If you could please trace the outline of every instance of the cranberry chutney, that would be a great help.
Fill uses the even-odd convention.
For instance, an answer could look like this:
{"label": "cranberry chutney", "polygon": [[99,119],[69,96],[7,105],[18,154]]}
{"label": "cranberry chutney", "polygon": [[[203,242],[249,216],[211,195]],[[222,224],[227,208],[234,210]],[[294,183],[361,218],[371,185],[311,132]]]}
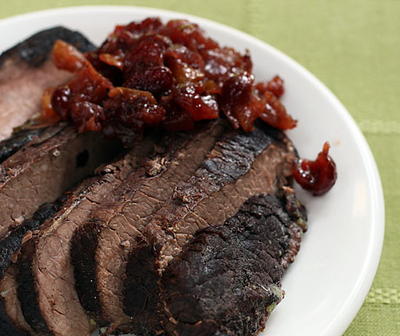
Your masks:
{"label": "cranberry chutney", "polygon": [[[128,146],[149,127],[159,127],[172,131],[191,130],[196,122],[224,117],[228,119],[233,128],[249,132],[253,130],[254,124],[258,119],[280,130],[293,129],[297,124],[280,100],[285,91],[283,79],[277,76],[266,82],[256,82],[252,73],[252,60],[248,50],[243,54],[230,47],[223,47],[204,33],[198,25],[185,20],[172,20],[164,24],[157,18],[148,18],[140,22],[133,22],[126,25],[118,25],[97,50],[83,54],[67,43],[58,40],[53,49],[53,61],[58,68],[74,73],[73,78],[66,84],[46,90],[43,96],[43,106],[42,123],[51,123],[64,119],[72,122],[80,132],[91,131],[101,131],[108,136],[120,138]],[[329,155],[329,144],[325,143],[316,160],[298,160],[293,168],[293,176],[300,185],[314,195],[322,195],[332,188],[337,176],[335,163]]]}

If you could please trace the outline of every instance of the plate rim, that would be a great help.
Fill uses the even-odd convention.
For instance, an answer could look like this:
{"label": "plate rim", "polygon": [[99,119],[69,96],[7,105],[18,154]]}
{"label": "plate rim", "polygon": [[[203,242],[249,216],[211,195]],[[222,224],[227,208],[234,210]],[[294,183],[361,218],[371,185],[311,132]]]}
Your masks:
{"label": "plate rim", "polygon": [[312,73],[288,55],[268,43],[235,28],[209,19],[181,12],[157,8],[141,6],[95,5],[83,5],[79,6],[70,6],[40,10],[12,16],[0,19],[0,29],[12,23],[22,23],[32,18],[51,16],[75,12],[90,11],[112,12],[117,13],[124,10],[136,10],[147,16],[164,16],[181,17],[211,26],[228,34],[234,34],[251,42],[258,48],[265,49],[274,56],[281,59],[292,68],[310,81],[329,101],[335,108],[338,114],[347,124],[360,152],[363,164],[366,168],[367,181],[370,190],[375,192],[370,195],[374,207],[370,209],[372,220],[371,233],[366,255],[361,272],[354,286],[351,294],[343,304],[342,309],[336,313],[321,335],[326,336],[338,336],[344,333],[360,309],[369,291],[377,271],[383,247],[385,224],[385,205],[382,184],[377,165],[367,141],[351,115],[346,108],[327,86]]}

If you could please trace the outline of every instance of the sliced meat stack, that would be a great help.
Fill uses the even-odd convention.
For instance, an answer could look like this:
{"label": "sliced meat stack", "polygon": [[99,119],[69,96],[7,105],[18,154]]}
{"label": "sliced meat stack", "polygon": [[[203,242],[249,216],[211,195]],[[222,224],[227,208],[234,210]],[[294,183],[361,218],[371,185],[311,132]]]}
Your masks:
{"label": "sliced meat stack", "polygon": [[[10,228],[18,226],[36,210],[42,203],[54,201],[63,192],[93,172],[96,167],[105,162],[109,162],[121,150],[115,141],[111,141],[96,133],[79,134],[71,127],[65,124],[60,124],[55,126],[30,129],[27,124],[9,138],[0,142],[0,238],[5,236]],[[94,46],[80,34],[61,27],[57,27],[36,34],[4,53],[0,57],[0,139],[10,133],[13,127],[18,126],[29,118],[39,113],[42,94],[44,89],[54,84],[61,84],[70,78],[70,74],[56,69],[49,58],[53,43],[58,39],[66,40],[83,51],[91,50]]]}
{"label": "sliced meat stack", "polygon": [[100,204],[107,203],[116,187],[128,178],[131,171],[138,167],[142,160],[149,156],[155,142],[155,139],[141,142],[141,146],[129,153],[122,159],[101,169],[96,176],[83,181],[76,191],[70,194],[60,210],[42,224],[41,228],[24,244],[19,261],[18,288],[17,293],[26,321],[36,333],[44,335],[89,335],[93,330],[93,326],[80,304],[74,288],[74,275],[70,260],[70,242],[75,231],[90,219],[90,212]]}
{"label": "sliced meat stack", "polygon": [[[180,164],[184,165],[187,157],[181,154],[193,151],[210,141],[207,135],[223,131],[223,126],[217,125],[213,126],[202,127],[199,132],[171,136],[151,135],[143,140],[120,160],[103,168],[98,172],[98,176],[83,181],[76,191],[70,194],[60,210],[43,224],[38,232],[24,245],[19,263],[19,273],[17,279],[19,286],[17,292],[24,317],[33,330],[38,334],[59,335],[88,335],[92,332],[94,327],[80,305],[75,288],[74,274],[70,259],[70,249],[74,257],[75,246],[71,246],[74,236],[80,236],[80,232],[88,232],[94,237],[98,231],[95,226],[97,220],[90,214],[101,205],[108,207],[116,203],[121,196],[135,191],[144,185],[166,166]],[[208,151],[207,145],[203,150],[202,159]],[[84,258],[79,254],[79,262],[84,262]],[[78,279],[77,287],[81,286]],[[158,164],[164,164],[158,168]],[[85,245],[86,248],[93,245]]]}
{"label": "sliced meat stack", "polygon": [[[195,136],[189,144],[175,155],[158,161],[166,163],[155,176],[144,178],[145,170],[136,172],[133,180],[129,179],[123,187],[128,190],[114,204],[110,203],[92,213],[91,218],[85,229],[78,232],[71,249],[79,298],[88,312],[101,323],[107,322],[112,328],[121,324],[131,324],[124,329],[139,333],[158,328],[157,303],[157,278],[162,271],[156,269],[179,253],[178,249],[185,244],[198,229],[223,223],[225,219],[234,214],[246,199],[261,192],[275,192],[286,183],[295,154],[292,145],[282,133],[261,125],[253,132],[246,134],[233,130],[222,120],[210,124],[208,131],[202,131],[198,140]],[[218,125],[220,130],[212,131]]]}
{"label": "sliced meat stack", "polygon": [[[301,233],[306,229],[305,209],[296,198],[291,187],[291,171],[297,154],[291,141],[280,131],[260,123],[250,133],[234,130],[223,118],[199,123],[194,131],[170,134],[163,131],[146,132],[142,140],[128,149],[95,133],[79,134],[67,124],[38,128],[23,127],[7,139],[0,142],[0,336],[52,335],[57,336],[90,336],[96,328],[105,327],[107,334],[126,332],[142,335],[235,335],[250,336],[262,329],[271,310],[282,299],[281,280],[285,270],[293,260],[300,246]],[[0,120],[8,120],[0,132],[0,139],[9,135],[12,128],[24,122],[39,111],[40,95],[47,86],[55,86],[68,79],[69,74],[56,70],[47,57],[55,40],[63,39],[83,50],[91,50],[91,44],[77,33],[61,28],[55,28],[35,35],[0,56],[0,93],[6,98],[0,101]],[[24,101],[19,118],[15,116],[15,90],[22,85],[20,101]]]}
{"label": "sliced meat stack", "polygon": [[0,165],[0,237],[6,235],[10,228],[18,226],[25,218],[29,218],[32,214],[42,203],[54,201],[64,191],[92,173],[97,166],[112,159],[119,151],[118,146],[95,133],[78,134],[73,128],[63,125],[43,129],[40,135],[30,141]]}
{"label": "sliced meat stack", "polygon": [[[137,145],[121,159],[100,169],[97,176],[85,180],[73,191],[62,198],[62,206],[52,208],[54,213],[41,224],[21,226],[31,227],[34,232],[25,237],[17,269],[9,271],[3,283],[18,285],[4,304],[9,318],[21,329],[41,335],[90,335],[96,326],[92,319],[100,326],[107,326],[109,331],[118,330],[133,332],[137,334],[156,334],[163,330],[168,331],[172,327],[164,321],[169,319],[160,304],[168,294],[163,283],[185,249],[192,241],[199,229],[218,227],[239,211],[246,200],[261,193],[274,194],[290,183],[290,169],[296,156],[292,144],[282,133],[261,124],[250,134],[231,130],[226,122],[220,120],[202,125],[197,131],[185,134],[150,136]],[[274,285],[278,287],[283,268],[274,279]],[[20,303],[20,310],[10,309],[10,302]]]}
{"label": "sliced meat stack", "polygon": [[[219,122],[213,122],[202,127],[199,131],[184,135],[184,145],[174,152],[165,153],[149,161],[147,165],[135,172],[126,182],[119,191],[119,198],[93,213],[91,221],[75,238],[72,254],[74,262],[76,278],[79,285],[78,292],[85,307],[95,319],[116,325],[131,320],[123,311],[122,295],[127,261],[130,250],[140,246],[145,240],[144,229],[154,214],[171,201],[176,186],[182,181],[190,177],[204,160],[224,131],[228,130],[228,124]],[[92,235],[94,225],[98,234]],[[85,255],[85,261],[83,264],[81,255]]]}
{"label": "sliced meat stack", "polygon": [[[155,215],[144,229],[144,234],[147,244],[130,251],[130,257],[125,284],[125,312],[139,323],[131,330],[136,333],[155,333],[159,331],[158,305],[159,301],[158,282],[168,265],[182,250],[183,246],[189,242],[197,230],[220,225],[228,218],[234,215],[248,198],[261,193],[274,193],[287,184],[295,154],[292,144],[283,134],[263,125],[258,125],[254,131],[246,134],[233,131],[225,133],[210,152],[207,159],[201,163],[195,173],[189,178],[178,185],[171,200]],[[143,261],[143,254],[147,255],[147,260]],[[148,287],[154,290],[147,291]]]}
{"label": "sliced meat stack", "polygon": [[[13,127],[20,126],[11,137],[0,142],[0,278],[2,277],[11,261],[15,259],[24,235],[36,230],[44,220],[43,216],[59,206],[60,202],[44,205],[38,210],[39,206],[45,202],[53,202],[66,190],[93,172],[96,167],[109,161],[121,151],[120,145],[114,141],[108,140],[96,133],[79,134],[71,127],[65,124],[48,127],[32,128],[29,122],[24,126],[19,125],[39,113],[43,90],[49,86],[61,84],[70,78],[70,74],[56,69],[49,58],[50,52],[54,42],[59,39],[69,42],[82,51],[92,50],[94,46],[82,34],[60,27],[56,27],[36,34],[0,55],[0,125],[0,139],[9,135]],[[9,296],[2,300],[5,295],[13,292],[6,289],[1,291],[0,304],[0,334],[4,331],[8,336],[19,333],[10,322],[3,304],[10,301]],[[16,272],[10,272],[8,279]]]}

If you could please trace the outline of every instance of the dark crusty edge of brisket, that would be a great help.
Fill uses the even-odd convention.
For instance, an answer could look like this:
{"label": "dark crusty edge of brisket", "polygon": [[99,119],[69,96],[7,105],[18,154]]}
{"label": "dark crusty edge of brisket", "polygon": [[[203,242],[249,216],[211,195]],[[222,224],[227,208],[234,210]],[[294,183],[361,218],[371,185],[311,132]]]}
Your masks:
{"label": "dark crusty edge of brisket", "polygon": [[67,195],[63,195],[54,202],[41,205],[37,211],[33,215],[30,219],[25,220],[21,225],[11,230],[8,235],[4,239],[0,240],[0,279],[4,274],[4,273],[10,264],[12,263],[13,255],[18,252],[21,247],[22,242],[25,235],[30,231],[34,231],[38,230],[43,222],[51,217],[60,210],[66,199]]}
{"label": "dark crusty edge of brisket", "polygon": [[[170,335],[176,336],[197,335],[221,335],[250,336],[255,335],[265,327],[265,323],[274,307],[282,300],[281,280],[288,265],[287,260],[289,255],[292,262],[300,244],[302,228],[306,220],[304,208],[295,198],[294,192],[287,187],[285,192],[280,192],[278,196],[261,194],[248,199],[236,214],[219,226],[207,228],[196,232],[193,238],[184,248],[181,254],[170,263],[162,276],[160,300],[160,318],[165,331]],[[296,208],[287,206],[288,202],[296,202]]]}
{"label": "dark crusty edge of brisket", "polygon": [[18,285],[17,292],[18,300],[20,301],[23,314],[25,319],[35,332],[42,334],[49,334],[50,332],[45,321],[41,315],[37,313],[36,307],[38,306],[35,284],[32,267],[33,250],[35,248],[33,240],[30,240],[24,244],[21,255],[18,261],[18,266],[17,281]]}
{"label": "dark crusty edge of brisket", "polygon": [[74,269],[75,287],[81,304],[89,316],[95,319],[100,326],[104,325],[105,323],[100,316],[100,308],[98,300],[98,294],[93,283],[95,268],[92,261],[98,244],[98,239],[97,239],[101,229],[101,224],[97,223],[95,219],[90,219],[84,226],[76,230],[71,241],[71,246],[70,251],[72,264]]}
{"label": "dark crusty edge of brisket", "polygon": [[[232,131],[224,136],[210,153],[209,158],[205,160],[193,176],[177,188],[175,195],[175,200],[162,209],[146,228],[148,241],[153,245],[153,260],[149,260],[149,264],[154,263],[152,268],[132,269],[126,280],[124,304],[126,313],[133,318],[131,332],[151,335],[160,329],[157,313],[158,295],[157,291],[138,293],[139,288],[156,288],[154,281],[160,277],[151,273],[161,274],[170,259],[169,254],[179,253],[179,244],[183,244],[200,228],[219,224],[235,213],[245,200],[255,194],[262,192],[274,192],[281,186],[287,184],[295,154],[293,146],[283,133],[260,123],[252,133],[245,133]],[[134,255],[142,252],[133,250],[131,256],[131,263],[136,263],[140,259]],[[206,214],[210,217],[210,223],[200,218]],[[209,211],[208,206],[215,208]],[[147,274],[139,274],[142,270]],[[202,214],[197,213],[200,208]],[[141,301],[136,298],[142,297]]]}
{"label": "dark crusty edge of brisket", "polygon": [[[9,158],[13,163],[13,155],[18,155],[18,151],[27,150],[25,149],[33,146],[36,147],[48,140],[52,137],[57,135],[66,127],[66,123],[61,123],[56,125],[38,128],[28,129],[30,128],[22,128],[18,131],[13,133],[11,137],[0,142],[0,162],[1,166],[4,166]],[[4,181],[6,176],[3,176],[0,181]],[[5,168],[3,168],[2,175],[6,174],[5,173]]]}
{"label": "dark crusty edge of brisket", "polygon": [[3,52],[0,56],[0,70],[1,72],[1,67],[4,62],[11,57],[17,56],[20,60],[33,67],[39,67],[47,60],[54,44],[56,40],[62,40],[73,45],[78,49],[83,52],[94,50],[95,46],[85,37],[80,33],[61,26],[50,28],[36,33],[13,47]]}
{"label": "dark crusty edge of brisket", "polygon": [[[124,264],[124,252],[128,245],[140,243],[140,236],[131,239],[127,223],[114,226],[114,220],[120,216],[124,217],[127,221],[134,221],[134,217],[143,216],[142,221],[149,220],[154,212],[159,209],[172,194],[175,186],[182,178],[190,176],[204,159],[224,130],[228,129],[226,122],[216,121],[199,125],[195,131],[181,134],[184,140],[179,147],[171,148],[155,158],[148,161],[148,166],[137,170],[116,193],[120,195],[114,202],[95,211],[92,215],[92,220],[77,233],[71,251],[75,267],[76,288],[82,304],[91,316],[98,321],[116,323],[116,320],[127,318],[122,312],[122,306],[119,312],[116,306],[110,298],[103,300],[102,287],[107,284],[109,272],[100,277],[97,273],[104,263],[110,260],[119,269],[111,272],[114,279]],[[134,212],[134,216],[129,216],[125,211],[133,211],[132,208],[138,208],[138,212]],[[107,239],[111,233],[117,235],[115,242]],[[125,248],[119,244],[122,234],[125,238]],[[118,291],[118,283],[113,283],[112,289]],[[110,305],[114,306],[111,312],[106,308]],[[150,176],[146,173],[146,169],[154,173]],[[114,246],[107,246],[103,244],[105,242]],[[112,251],[114,255],[109,255],[108,250]],[[107,260],[101,259],[102,253]],[[92,233],[99,230],[100,234]],[[81,255],[86,255],[82,260]],[[174,134],[174,138],[180,134]]]}
{"label": "dark crusty edge of brisket", "polygon": [[4,161],[9,157],[18,151],[18,150],[38,136],[39,136],[44,129],[40,128],[38,129],[30,129],[22,130],[14,134],[11,138],[4,140],[0,143],[0,165]]}

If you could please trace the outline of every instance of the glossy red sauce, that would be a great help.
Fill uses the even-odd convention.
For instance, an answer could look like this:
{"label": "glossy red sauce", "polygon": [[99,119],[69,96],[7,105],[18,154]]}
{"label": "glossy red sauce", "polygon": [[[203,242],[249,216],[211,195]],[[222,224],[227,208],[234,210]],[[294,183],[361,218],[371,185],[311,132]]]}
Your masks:
{"label": "glossy red sauce", "polygon": [[[147,127],[162,127],[172,131],[191,130],[197,121],[226,117],[234,128],[240,128],[247,132],[253,129],[255,120],[259,119],[273,127],[283,130],[295,128],[297,123],[286,110],[280,99],[285,92],[283,80],[278,76],[264,82],[256,82],[252,70],[252,62],[249,52],[241,53],[232,48],[221,46],[202,31],[198,25],[185,20],[172,20],[164,24],[157,18],[149,18],[142,21],[117,26],[98,49],[84,55],[65,42],[57,41],[53,49],[53,61],[58,68],[74,73],[72,79],[64,85],[48,89],[44,94],[42,102],[43,108],[42,121],[46,124],[67,120],[73,123],[79,132],[92,131],[102,131],[108,136],[120,138],[127,145]],[[296,181],[315,195],[321,195],[331,188],[336,179],[335,163],[328,155],[329,145],[325,144],[323,150],[315,161],[300,160],[293,172]]]}
{"label": "glossy red sauce", "polygon": [[311,192],[316,196],[323,195],[331,189],[335,183],[337,178],[337,174],[336,165],[332,158],[329,155],[330,145],[325,141],[322,151],[317,156],[316,160],[299,159],[293,170],[293,175],[297,183],[299,183],[302,188]]}
{"label": "glossy red sauce", "polygon": [[187,130],[193,128],[195,121],[217,118],[224,114],[235,128],[241,128],[246,131],[252,131],[254,122],[259,118],[272,126],[283,130],[295,127],[297,123],[288,113],[279,99],[284,92],[283,80],[277,76],[268,82],[256,83],[252,72],[252,62],[248,52],[240,53],[233,48],[222,47],[215,41],[205,35],[198,25],[185,20],[172,20],[164,24],[157,18],[148,18],[141,22],[133,22],[124,26],[117,26],[101,47],[87,55],[83,55],[70,45],[60,41],[56,43],[53,52],[53,59],[58,68],[76,73],[74,78],[65,85],[48,91],[44,98],[44,118],[70,120],[75,124],[79,131],[100,130],[111,136],[117,136],[129,142],[129,134],[139,133],[148,126],[156,125],[172,130]]}

